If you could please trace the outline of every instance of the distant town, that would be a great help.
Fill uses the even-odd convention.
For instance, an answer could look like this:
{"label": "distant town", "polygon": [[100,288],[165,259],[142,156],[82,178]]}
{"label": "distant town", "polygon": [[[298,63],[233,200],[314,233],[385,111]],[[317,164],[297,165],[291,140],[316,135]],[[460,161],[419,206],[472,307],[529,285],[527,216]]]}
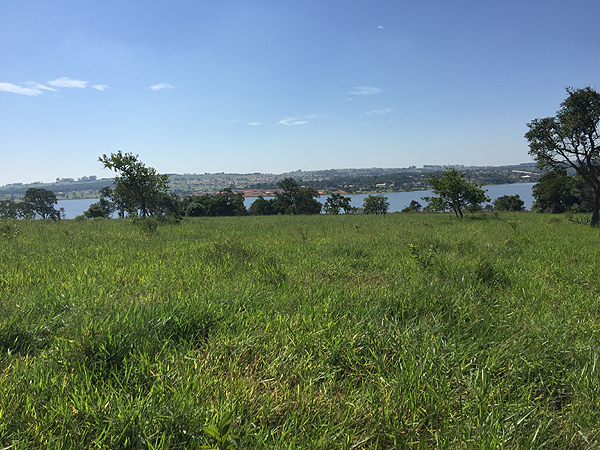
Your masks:
{"label": "distant town", "polygon": [[[226,188],[230,188],[235,192],[243,192],[245,197],[272,196],[276,188],[276,183],[283,178],[291,177],[304,186],[314,187],[322,195],[337,193],[349,194],[417,191],[428,189],[426,178],[429,173],[443,171],[444,165],[425,165],[421,167],[411,166],[403,168],[330,169],[326,170],[304,171],[300,170],[279,174],[250,173],[246,174],[224,173],[182,174],[169,174],[169,178],[171,191],[181,196],[193,195],[214,194]],[[97,198],[100,189],[113,184],[113,178],[98,178],[95,174],[76,178],[56,178],[55,182],[13,183],[0,186],[0,199],[16,199],[22,197],[29,187],[41,187],[53,191],[59,200]],[[486,185],[536,182],[543,173],[534,163],[524,163],[519,165],[497,166],[451,166],[465,173],[474,183],[482,183]]]}

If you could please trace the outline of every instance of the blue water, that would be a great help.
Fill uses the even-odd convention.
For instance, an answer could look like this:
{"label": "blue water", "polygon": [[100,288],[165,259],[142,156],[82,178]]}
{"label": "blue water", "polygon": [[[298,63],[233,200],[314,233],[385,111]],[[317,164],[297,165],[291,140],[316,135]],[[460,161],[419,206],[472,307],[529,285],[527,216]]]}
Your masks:
{"label": "blue water", "polygon": [[[519,195],[525,204],[525,209],[531,210],[533,202],[532,189],[535,183],[517,183],[515,184],[491,185],[482,187],[487,190],[487,195],[493,200],[501,196],[508,195]],[[401,192],[383,194],[387,197],[390,204],[389,212],[397,212],[402,210],[414,200],[425,206],[426,202],[422,201],[422,197],[433,195],[430,190],[423,191]],[[77,199],[75,200],[62,200],[58,201],[57,208],[64,208],[66,218],[71,219],[87,210],[91,204],[97,202],[99,199]],[[363,201],[367,194],[357,194],[353,195],[348,195],[351,199],[351,205],[357,207],[362,207]],[[256,199],[256,197],[246,197],[244,202],[247,209]],[[321,196],[318,200],[322,203],[326,202],[327,196]]]}

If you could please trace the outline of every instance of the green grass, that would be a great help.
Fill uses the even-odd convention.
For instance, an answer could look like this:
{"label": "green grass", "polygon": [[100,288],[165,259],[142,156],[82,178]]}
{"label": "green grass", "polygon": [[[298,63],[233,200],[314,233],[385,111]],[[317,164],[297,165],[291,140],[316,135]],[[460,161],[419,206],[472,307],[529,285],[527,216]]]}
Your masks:
{"label": "green grass", "polygon": [[476,215],[459,221],[447,214],[402,214],[382,216],[291,216],[187,219],[179,225],[145,226],[121,220],[0,222],[0,449],[83,448],[191,449],[219,444],[213,434],[231,419],[231,430],[247,449],[536,448],[591,449],[600,446],[600,231],[564,217],[524,213]]}

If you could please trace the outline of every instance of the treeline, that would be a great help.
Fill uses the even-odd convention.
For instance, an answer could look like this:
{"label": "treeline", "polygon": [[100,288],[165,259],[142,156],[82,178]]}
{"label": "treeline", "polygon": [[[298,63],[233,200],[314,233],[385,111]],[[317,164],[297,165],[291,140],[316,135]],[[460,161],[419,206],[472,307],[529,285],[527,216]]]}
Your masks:
{"label": "treeline", "polygon": [[[54,183],[35,183],[36,188],[41,188],[49,190],[60,196],[63,196],[68,199],[70,195],[74,197],[77,192],[79,194],[85,191],[97,193],[100,189],[110,183],[112,186],[112,179],[101,179],[99,180],[77,181],[62,181]],[[23,197],[31,186],[32,185],[15,184],[0,187],[0,196],[14,200],[16,200]],[[86,179],[91,177],[82,177]]]}
{"label": "treeline", "polygon": [[[278,183],[279,190],[275,193],[275,198],[267,199],[260,197],[247,209],[245,206],[243,193],[234,191],[230,188],[226,188],[214,195],[206,194],[199,196],[189,195],[181,198],[176,195],[163,192],[156,192],[151,195],[146,195],[145,204],[145,214],[141,213],[140,203],[121,196],[125,191],[118,186],[114,191],[109,187],[105,187],[102,191],[102,196],[99,201],[91,205],[84,213],[84,218],[111,217],[115,212],[120,217],[141,215],[143,217],[150,216],[158,218],[165,217],[181,218],[186,216],[194,217],[238,216],[249,215],[302,214],[320,214],[323,206],[316,199],[319,195],[315,189],[301,186],[291,178],[285,178]],[[351,199],[347,198],[348,206]],[[129,193],[129,198],[134,197]]]}

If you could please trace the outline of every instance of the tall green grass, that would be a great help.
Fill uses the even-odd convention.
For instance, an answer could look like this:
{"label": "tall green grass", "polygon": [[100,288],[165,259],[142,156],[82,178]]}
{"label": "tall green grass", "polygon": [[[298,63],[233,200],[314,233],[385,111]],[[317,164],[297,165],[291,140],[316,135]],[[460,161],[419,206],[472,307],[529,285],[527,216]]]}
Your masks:
{"label": "tall green grass", "polygon": [[50,448],[165,449],[237,446],[238,441],[225,439],[228,423],[244,449],[531,448],[597,448],[600,443],[600,266],[600,232],[560,216],[525,214],[472,215],[460,221],[446,214],[404,214],[381,216],[287,216],[186,219],[179,225],[146,226],[121,220],[0,222],[0,448]]}

